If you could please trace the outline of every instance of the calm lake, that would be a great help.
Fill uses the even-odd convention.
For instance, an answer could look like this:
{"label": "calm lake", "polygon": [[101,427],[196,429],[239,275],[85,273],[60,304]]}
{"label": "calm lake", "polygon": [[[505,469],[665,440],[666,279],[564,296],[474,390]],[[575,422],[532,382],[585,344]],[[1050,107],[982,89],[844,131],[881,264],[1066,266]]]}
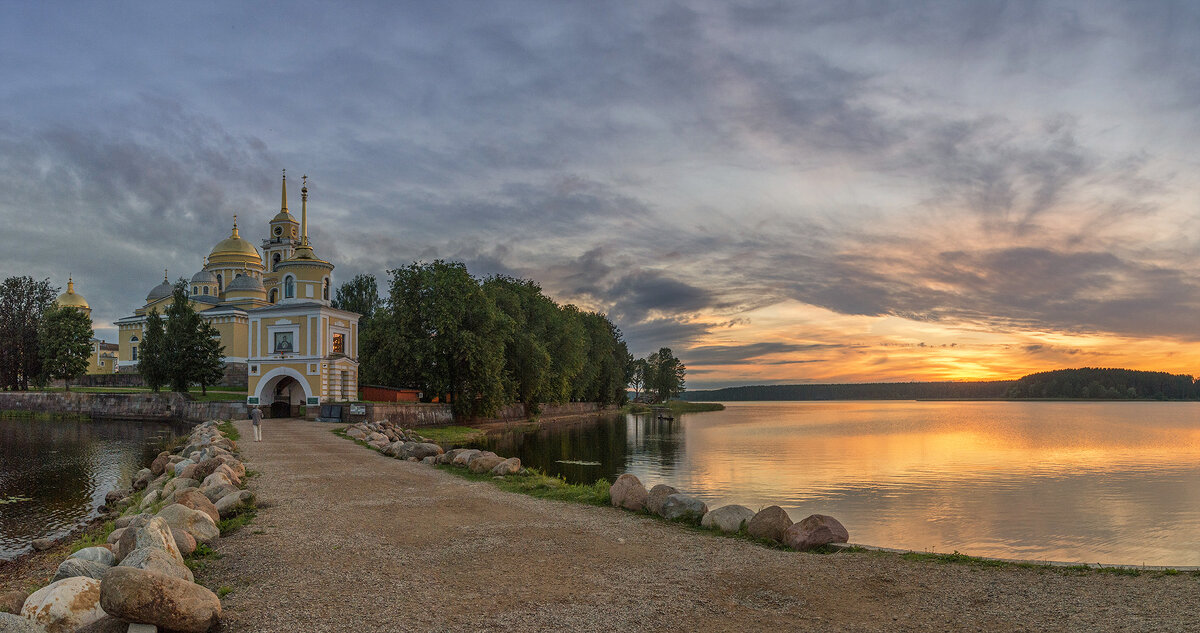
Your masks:
{"label": "calm lake", "polygon": [[0,560],[10,559],[29,550],[29,541],[38,538],[63,536],[97,516],[96,508],[103,503],[106,493],[121,484],[127,485],[132,475],[145,466],[176,436],[186,432],[187,428],[164,423],[108,421],[41,421],[0,419]]}
{"label": "calm lake", "polygon": [[489,448],[578,483],[631,472],[649,487],[664,482],[702,499],[712,508],[736,502],[756,510],[768,505],[782,505],[796,521],[816,512],[835,516],[850,530],[851,542],[899,548],[1019,559],[1180,566],[1200,566],[1200,403],[1136,402],[959,402],[861,401],[853,402],[728,402],[726,411],[687,414],[674,421],[658,421],[647,415],[624,415],[529,433],[508,432],[493,437]]}

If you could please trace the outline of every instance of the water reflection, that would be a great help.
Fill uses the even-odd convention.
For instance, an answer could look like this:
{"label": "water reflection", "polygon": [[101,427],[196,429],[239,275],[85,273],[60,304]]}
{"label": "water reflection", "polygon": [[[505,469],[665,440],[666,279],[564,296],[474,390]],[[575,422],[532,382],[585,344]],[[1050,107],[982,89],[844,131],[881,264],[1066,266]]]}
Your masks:
{"label": "water reflection", "polygon": [[186,428],[164,423],[109,421],[74,422],[0,419],[0,559],[11,558],[27,550],[29,541],[36,538],[61,536],[92,519],[107,492],[127,481],[177,435],[186,432]]}
{"label": "water reflection", "polygon": [[[836,515],[850,528],[854,541],[896,547],[1031,559],[1200,566],[1200,448],[1200,404],[1143,402],[1095,403],[777,402],[729,404],[726,411],[682,416],[678,421],[659,421],[646,416],[617,416],[594,423],[493,438],[493,451],[521,456],[523,462],[582,483],[631,471],[648,484],[669,483],[703,498],[711,507],[736,502],[755,508],[778,503],[796,519],[818,512]],[[598,466],[563,464],[559,460],[599,462]]]}

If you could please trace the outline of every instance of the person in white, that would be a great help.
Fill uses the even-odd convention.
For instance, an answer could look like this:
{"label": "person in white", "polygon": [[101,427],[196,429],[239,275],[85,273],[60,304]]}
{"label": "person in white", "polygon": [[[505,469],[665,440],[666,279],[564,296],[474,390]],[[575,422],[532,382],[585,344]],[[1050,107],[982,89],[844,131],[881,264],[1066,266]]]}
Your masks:
{"label": "person in white", "polygon": [[261,428],[262,412],[259,407],[251,407],[250,414],[256,442],[261,440]]}

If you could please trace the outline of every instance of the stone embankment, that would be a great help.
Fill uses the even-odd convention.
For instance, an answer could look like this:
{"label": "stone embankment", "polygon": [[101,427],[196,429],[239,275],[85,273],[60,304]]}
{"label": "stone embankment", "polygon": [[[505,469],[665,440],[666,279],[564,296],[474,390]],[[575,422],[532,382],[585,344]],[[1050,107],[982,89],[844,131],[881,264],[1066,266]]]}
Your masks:
{"label": "stone embankment", "polygon": [[244,419],[249,416],[245,402],[227,402],[193,401],[181,394],[171,392],[155,393],[114,393],[56,392],[0,392],[0,410],[21,411],[31,411],[40,413],[81,415],[93,418],[159,421],[179,420],[193,422],[218,419]]}
{"label": "stone embankment", "polygon": [[358,423],[347,428],[345,432],[347,436],[364,442],[381,453],[400,459],[432,465],[437,464],[448,464],[463,467],[477,474],[487,473],[500,477],[523,472],[519,457],[504,458],[493,452],[474,449],[458,448],[446,451],[439,445],[420,436],[410,429],[404,430],[387,421],[377,423],[371,422]]}
{"label": "stone embankment", "polygon": [[164,451],[146,468],[135,474],[130,489],[109,492],[105,505],[119,515],[105,545],[81,548],[61,563],[51,583],[18,601],[19,596],[6,595],[3,605],[19,614],[0,613],[0,631],[35,631],[45,633],[151,632],[159,629],[189,633],[201,633],[215,627],[221,616],[221,600],[210,590],[196,583],[185,558],[202,546],[213,545],[220,536],[219,521],[236,515],[253,503],[252,493],[241,488],[247,471],[237,455],[237,446],[211,421],[194,428],[183,447],[174,453]]}

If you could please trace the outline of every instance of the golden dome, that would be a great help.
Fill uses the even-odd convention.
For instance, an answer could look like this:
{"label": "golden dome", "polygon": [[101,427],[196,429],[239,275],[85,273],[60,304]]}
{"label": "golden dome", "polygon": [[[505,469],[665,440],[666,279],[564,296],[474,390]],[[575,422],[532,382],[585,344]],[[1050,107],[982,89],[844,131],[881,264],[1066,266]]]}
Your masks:
{"label": "golden dome", "polygon": [[90,310],[90,306],[84,297],[74,292],[73,279],[69,278],[67,291],[58,296],[56,300],[56,304],[61,307],[72,307],[82,309]]}
{"label": "golden dome", "polygon": [[261,258],[256,248],[248,241],[241,238],[238,231],[237,224],[235,215],[235,219],[232,231],[231,236],[218,243],[212,250],[208,258],[212,259],[224,255],[244,256],[250,258],[254,261],[261,263]]}

